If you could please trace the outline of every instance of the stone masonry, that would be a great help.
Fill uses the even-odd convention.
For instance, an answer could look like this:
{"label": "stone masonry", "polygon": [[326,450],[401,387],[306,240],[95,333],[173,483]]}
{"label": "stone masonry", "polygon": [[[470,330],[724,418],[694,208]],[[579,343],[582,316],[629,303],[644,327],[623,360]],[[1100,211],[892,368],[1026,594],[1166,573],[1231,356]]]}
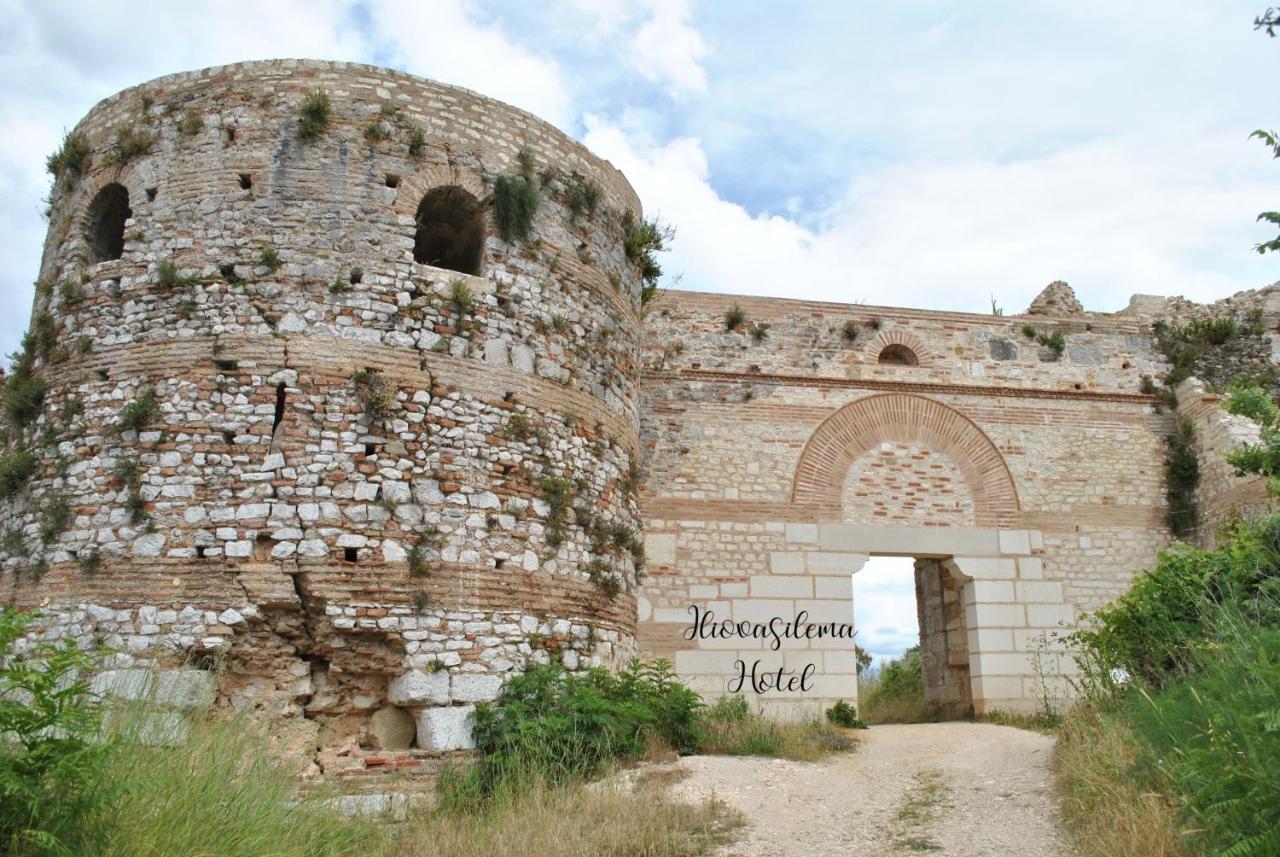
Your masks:
{"label": "stone masonry", "polygon": [[[1152,341],[1151,320],[1187,309],[1144,296],[1120,314],[1084,313],[1066,283],[1053,283],[1027,316],[1006,317],[670,291],[642,308],[642,276],[625,243],[642,210],[624,176],[539,119],[478,95],[383,69],[335,62],[279,60],[166,76],[105,99],[77,126],[90,158],[56,179],[24,370],[40,385],[32,406],[5,415],[0,590],[8,602],[42,611],[38,634],[106,647],[98,689],[131,699],[168,687],[161,736],[178,735],[177,712],[205,703],[274,719],[283,743],[310,754],[313,774],[410,767],[471,747],[469,714],[529,663],[617,666],[639,653],[670,658],[683,678],[709,699],[724,693],[740,662],[810,674],[806,687],[752,695],[759,707],[789,715],[857,696],[850,639],[790,640],[775,651],[761,640],[689,640],[690,607],[742,622],[852,623],[852,575],[874,554],[914,556],[929,696],[956,709],[1028,708],[1073,669],[1055,636],[1119,593],[1168,541],[1162,447],[1175,419],[1140,383],[1168,368]],[[1178,406],[1201,430],[1202,456],[1248,437],[1206,392],[1189,387]],[[495,208],[498,184],[515,178],[538,185],[541,199],[527,237],[504,240]],[[1262,500],[1259,486],[1208,466],[1201,501],[1213,521]],[[300,132],[304,104],[325,92],[331,115],[310,138]]]}

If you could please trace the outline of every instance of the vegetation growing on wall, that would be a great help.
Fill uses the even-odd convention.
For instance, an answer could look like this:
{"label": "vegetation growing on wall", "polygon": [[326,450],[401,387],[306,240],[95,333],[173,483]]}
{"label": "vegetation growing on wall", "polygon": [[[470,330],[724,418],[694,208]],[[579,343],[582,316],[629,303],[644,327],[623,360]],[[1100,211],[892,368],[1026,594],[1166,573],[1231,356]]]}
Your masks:
{"label": "vegetation growing on wall", "polygon": [[299,109],[298,136],[305,141],[314,141],[324,134],[328,127],[332,114],[331,102],[327,91],[323,89],[316,89],[304,99]]}
{"label": "vegetation growing on wall", "polygon": [[1245,416],[1258,424],[1260,429],[1260,443],[1248,444],[1228,454],[1227,460],[1236,470],[1237,475],[1260,475],[1266,479],[1268,491],[1272,496],[1280,496],[1280,410],[1268,392],[1253,384],[1246,382],[1235,384],[1225,402],[1226,409],[1233,414]]}
{"label": "vegetation growing on wall", "polygon": [[495,225],[500,236],[505,242],[525,241],[531,233],[533,222],[541,203],[541,194],[538,180],[535,174],[532,157],[527,151],[522,150],[517,157],[516,171],[499,175],[494,184],[494,207]]}
{"label": "vegetation growing on wall", "polygon": [[74,181],[88,169],[91,158],[91,149],[86,138],[82,134],[69,132],[64,137],[60,148],[46,159],[46,169],[57,179],[67,177]]}
{"label": "vegetation growing on wall", "polygon": [[665,250],[667,245],[675,237],[675,228],[655,220],[638,220],[628,211],[623,214],[623,243],[626,256],[639,270],[642,281],[641,304],[646,305],[656,296],[658,280],[663,273],[656,254]]}
{"label": "vegetation growing on wall", "polygon": [[1193,444],[1194,428],[1190,420],[1178,419],[1175,434],[1166,439],[1165,473],[1168,496],[1167,522],[1174,535],[1180,538],[1186,538],[1194,535],[1199,522],[1199,515],[1196,494],[1200,478],[1198,458]]}

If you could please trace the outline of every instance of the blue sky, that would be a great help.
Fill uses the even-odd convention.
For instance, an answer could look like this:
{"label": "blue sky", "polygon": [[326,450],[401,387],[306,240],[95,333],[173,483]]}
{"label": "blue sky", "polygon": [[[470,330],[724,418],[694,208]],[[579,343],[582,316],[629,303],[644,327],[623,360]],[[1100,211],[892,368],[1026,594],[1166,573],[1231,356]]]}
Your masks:
{"label": "blue sky", "polygon": [[[1017,312],[1050,280],[1068,279],[1089,309],[1119,310],[1133,293],[1179,294],[1206,301],[1280,280],[1280,259],[1249,251],[1272,234],[1253,217],[1280,206],[1280,167],[1248,132],[1280,124],[1273,87],[1280,67],[1280,43],[1252,30],[1259,2],[921,2],[699,3],[688,0],[554,0],[544,3],[449,0],[305,0],[107,3],[0,1],[0,350],[15,351],[28,318],[44,235],[45,157],[94,102],[114,92],[162,74],[234,61],[284,56],[342,59],[387,65],[481,91],[547,118],[624,169],[647,207],[679,229],[665,266],[684,288],[984,312],[993,296],[1006,311]],[[899,653],[916,632],[910,570],[879,559],[857,579],[862,644],[881,654]]]}
{"label": "blue sky", "polygon": [[1280,260],[1249,251],[1271,235],[1253,217],[1280,204],[1280,168],[1248,131],[1277,124],[1274,82],[1280,63],[1280,43],[1252,30],[1256,2],[939,2],[696,3],[691,0],[555,0],[545,3],[446,0],[129,3],[0,1],[0,254],[0,349],[13,351],[27,320],[43,237],[44,158],[95,101],[129,85],[170,72],[245,59],[304,55],[380,63],[477,90],[536,112],[626,171],[647,206],[679,229],[666,265],[682,288],[985,311],[992,296],[1009,312],[1021,310],[1048,281],[1067,279],[1090,309],[1116,311],[1136,292],[1213,299],[1280,280]]}

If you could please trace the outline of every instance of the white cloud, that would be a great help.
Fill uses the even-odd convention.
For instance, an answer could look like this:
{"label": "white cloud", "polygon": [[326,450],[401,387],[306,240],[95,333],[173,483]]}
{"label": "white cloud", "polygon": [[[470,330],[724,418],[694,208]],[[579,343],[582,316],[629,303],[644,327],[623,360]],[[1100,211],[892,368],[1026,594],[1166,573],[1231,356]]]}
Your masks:
{"label": "white cloud", "polygon": [[701,93],[707,90],[707,75],[702,63],[708,52],[700,32],[689,23],[690,8],[687,0],[653,0],[651,16],[637,29],[629,48],[628,59],[632,67],[651,80],[667,84],[673,93],[677,95],[687,91]]}
{"label": "white cloud", "polygon": [[877,661],[900,656],[907,649],[920,643],[914,581],[914,560],[909,557],[872,557],[862,569],[853,575],[854,601],[854,616],[857,646],[872,655]]}
{"label": "white cloud", "polygon": [[391,49],[389,64],[416,74],[465,87],[521,108],[564,128],[572,118],[569,94],[556,61],[533,53],[506,34],[498,25],[475,22],[471,10],[460,0],[441,0],[429,4],[413,0],[385,0],[368,7],[377,42]]}
{"label": "white cloud", "polygon": [[700,140],[687,137],[642,149],[615,127],[588,116],[585,144],[623,169],[647,206],[680,229],[666,268],[684,274],[682,288],[984,312],[993,293],[1008,312],[1021,311],[1044,285],[1057,278],[1070,281],[1089,309],[1122,309],[1131,293],[1181,294],[1204,301],[1267,282],[1268,264],[1248,251],[1264,235],[1251,221],[1280,192],[1280,173],[1266,171],[1265,152],[1254,153],[1241,137],[1186,134],[1176,147],[1154,145],[1149,139],[1116,139],[1082,144],[1022,160],[900,161],[869,166],[853,177],[835,205],[821,214],[814,229],[779,214],[753,214],[716,193]]}

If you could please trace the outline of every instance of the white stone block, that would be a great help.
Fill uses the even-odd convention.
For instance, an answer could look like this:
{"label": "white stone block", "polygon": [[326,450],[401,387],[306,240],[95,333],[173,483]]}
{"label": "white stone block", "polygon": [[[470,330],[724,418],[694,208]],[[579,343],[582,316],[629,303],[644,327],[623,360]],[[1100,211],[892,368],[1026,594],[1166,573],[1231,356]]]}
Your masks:
{"label": "white stone block", "polygon": [[1058,628],[1062,626],[1072,627],[1075,623],[1074,609],[1070,605],[1062,604],[1028,604],[1026,608],[1028,625],[1037,628]]}
{"label": "white stone block", "polygon": [[450,701],[450,677],[446,671],[427,672],[420,670],[412,670],[391,681],[388,688],[388,700],[394,705],[444,705]]}
{"label": "white stone block", "polygon": [[1014,603],[1014,583],[1007,581],[975,580],[965,584],[965,591],[967,600],[977,603]]}
{"label": "white stone block", "polygon": [[644,540],[646,560],[651,564],[660,565],[671,565],[675,563],[676,555],[676,535],[672,533],[655,533],[645,535]]}
{"label": "white stone block", "polygon": [[785,535],[787,542],[795,544],[818,544],[818,528],[817,524],[787,523],[785,527]]}
{"label": "white stone block", "polygon": [[811,574],[827,576],[848,575],[858,572],[864,567],[869,558],[867,554],[827,551],[807,553],[807,569]]}
{"label": "white stone block", "polygon": [[794,618],[796,612],[792,601],[788,600],[754,599],[749,598],[733,600],[733,619],[737,621],[768,622],[775,617],[781,617],[785,622]]}
{"label": "white stone block", "polygon": [[770,570],[775,574],[802,574],[805,570],[804,554],[799,552],[770,552]]}
{"label": "white stone block", "polygon": [[853,603],[848,600],[798,600],[794,603],[797,616],[802,611],[807,612],[807,622],[814,624],[821,624],[831,622],[849,624],[853,624]]}
{"label": "white stone block", "polygon": [[455,707],[445,707],[423,708],[417,712],[417,741],[419,748],[430,751],[439,752],[474,749],[475,745],[470,717],[474,710],[474,705]]}
{"label": "white stone block", "polygon": [[1006,554],[1026,555],[1030,553],[1030,541],[1028,532],[1024,530],[998,530],[1000,552]]}
{"label": "white stone block", "polygon": [[1018,600],[1025,603],[1062,603],[1064,599],[1062,584],[1058,582],[1048,581],[1018,581],[1016,585],[1017,589]]}
{"label": "white stone block", "polygon": [[497,698],[499,692],[503,682],[501,676],[486,674],[475,674],[463,673],[452,676],[451,685],[451,695],[453,700],[459,702],[469,702],[491,701]]}
{"label": "white stone block", "polygon": [[750,596],[754,598],[813,598],[813,579],[806,576],[789,577],[765,576],[754,576],[749,579]]}
{"label": "white stone block", "polygon": [[838,576],[813,577],[815,597],[822,598],[851,600],[853,595],[852,575],[842,575]]}

